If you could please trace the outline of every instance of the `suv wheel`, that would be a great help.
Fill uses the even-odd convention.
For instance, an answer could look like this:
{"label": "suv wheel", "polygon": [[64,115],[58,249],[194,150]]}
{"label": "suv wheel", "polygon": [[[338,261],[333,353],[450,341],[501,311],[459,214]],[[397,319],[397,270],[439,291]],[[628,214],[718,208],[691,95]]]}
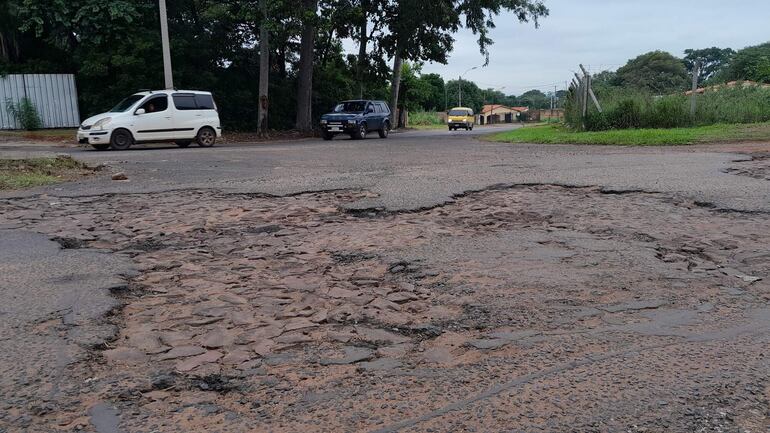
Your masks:
{"label": "suv wheel", "polygon": [[196,137],[196,143],[201,147],[211,147],[215,144],[216,140],[216,134],[214,130],[210,127],[202,127],[199,131]]}
{"label": "suv wheel", "polygon": [[333,139],[334,135],[334,134],[326,130],[322,130],[321,134],[323,139],[324,140],[328,141]]}
{"label": "suv wheel", "polygon": [[390,127],[389,121],[385,121],[382,128],[378,131],[380,139],[381,138],[387,138],[389,133]]}
{"label": "suv wheel", "polygon": [[133,143],[133,138],[131,134],[128,130],[124,129],[116,129],[112,134],[110,140],[110,147],[115,150],[127,150]]}
{"label": "suv wheel", "polygon": [[366,124],[362,122],[362,123],[359,124],[357,129],[355,133],[354,134],[354,139],[358,139],[361,140],[366,138],[367,132]]}

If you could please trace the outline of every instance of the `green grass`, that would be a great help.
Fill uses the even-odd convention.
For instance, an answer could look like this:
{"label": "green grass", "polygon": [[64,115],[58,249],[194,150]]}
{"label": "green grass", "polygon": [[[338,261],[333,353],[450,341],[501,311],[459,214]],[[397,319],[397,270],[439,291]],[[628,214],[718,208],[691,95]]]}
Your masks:
{"label": "green grass", "polygon": [[55,158],[17,159],[0,159],[0,190],[6,190],[27,188],[52,184],[67,180],[70,180],[89,173],[90,171],[85,165],[69,157],[59,157]]}
{"label": "green grass", "polygon": [[684,145],[702,143],[710,143],[752,141],[770,141],[770,123],[758,123],[756,124],[720,124],[707,126],[687,128],[657,129],[632,129],[591,132],[574,132],[569,130],[562,125],[536,125],[491,135],[485,138],[491,141],[517,143],[570,144],[615,145]]}

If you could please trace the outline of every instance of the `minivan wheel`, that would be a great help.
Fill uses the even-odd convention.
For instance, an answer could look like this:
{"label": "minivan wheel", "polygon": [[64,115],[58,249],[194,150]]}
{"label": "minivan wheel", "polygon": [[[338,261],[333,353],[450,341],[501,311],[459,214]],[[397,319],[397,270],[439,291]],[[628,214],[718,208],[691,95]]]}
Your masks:
{"label": "minivan wheel", "polygon": [[389,121],[385,121],[382,128],[378,131],[380,139],[381,138],[387,138],[389,133],[390,127]]}
{"label": "minivan wheel", "polygon": [[133,138],[131,134],[128,130],[124,129],[116,129],[112,134],[110,140],[110,147],[115,150],[127,150],[133,143]]}
{"label": "minivan wheel", "polygon": [[212,128],[208,127],[202,127],[199,131],[196,137],[197,144],[201,147],[211,147],[215,144],[216,140],[216,133]]}
{"label": "minivan wheel", "polygon": [[177,141],[176,144],[178,146],[181,148],[187,148],[191,143],[191,141]]}

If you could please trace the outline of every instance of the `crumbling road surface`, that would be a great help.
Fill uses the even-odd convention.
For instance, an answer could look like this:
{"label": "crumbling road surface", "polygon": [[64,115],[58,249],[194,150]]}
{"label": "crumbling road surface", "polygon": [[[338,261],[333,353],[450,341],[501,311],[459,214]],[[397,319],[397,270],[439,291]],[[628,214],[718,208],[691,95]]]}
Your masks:
{"label": "crumbling road surface", "polygon": [[[28,304],[3,306],[3,341],[16,348],[1,361],[18,363],[1,377],[0,430],[128,432],[282,432],[607,431],[654,432],[767,431],[770,426],[770,304],[770,218],[761,210],[729,210],[680,193],[615,190],[597,186],[511,183],[458,195],[448,202],[416,209],[362,208],[359,203],[376,202],[382,194],[358,188],[277,196],[215,187],[114,194],[33,195],[0,201],[0,223],[7,233],[38,232],[59,243],[58,255],[72,258],[71,272],[105,279],[83,282],[103,297],[107,289],[118,306],[102,303],[81,321],[67,322],[51,301],[40,299],[45,315]],[[715,176],[732,176],[763,182],[764,159],[756,154],[729,164]],[[26,343],[17,336],[70,348],[75,355],[59,363],[21,352]],[[8,289],[20,300],[29,281]],[[727,191],[724,200],[741,201],[741,191]],[[4,321],[24,310],[27,320]],[[49,278],[48,268],[33,272]]]}

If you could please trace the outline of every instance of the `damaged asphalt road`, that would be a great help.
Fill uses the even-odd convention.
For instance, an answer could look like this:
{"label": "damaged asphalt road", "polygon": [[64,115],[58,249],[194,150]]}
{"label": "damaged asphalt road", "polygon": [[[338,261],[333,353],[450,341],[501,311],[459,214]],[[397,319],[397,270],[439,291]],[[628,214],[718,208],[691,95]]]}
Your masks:
{"label": "damaged asphalt road", "polygon": [[[40,347],[70,347],[74,353],[63,374],[53,372],[32,380],[5,366],[0,430],[125,432],[464,431],[766,431],[770,425],[770,367],[766,351],[770,338],[770,221],[762,210],[768,200],[749,202],[767,190],[762,159],[704,150],[537,147],[542,170],[559,163],[564,176],[585,177],[587,168],[568,168],[595,151],[597,161],[626,160],[632,177],[644,160],[657,161],[660,179],[673,178],[671,160],[683,165],[686,173],[712,173],[712,184],[698,187],[722,195],[722,203],[745,203],[740,212],[711,207],[698,194],[640,191],[613,192],[610,183],[581,188],[542,184],[512,185],[521,173],[508,166],[509,181],[497,178],[479,189],[471,178],[462,186],[461,173],[497,173],[497,164],[528,147],[492,157],[490,145],[441,135],[443,153],[424,135],[415,136],[413,146],[394,140],[387,182],[404,182],[405,204],[422,198],[408,195],[414,189],[475,191],[454,196],[448,204],[386,207],[382,192],[361,188],[338,164],[319,156],[315,165],[349,180],[351,187],[279,197],[267,195],[246,180],[212,179],[211,188],[192,188],[198,164],[167,163],[168,171],[131,171],[132,163],[122,163],[130,182],[91,181],[57,186],[40,195],[0,200],[0,227],[45,234],[30,241],[31,258],[15,251],[24,238],[2,244],[7,258],[19,253],[23,263],[73,254],[67,274],[94,276],[80,284],[53,287],[63,294],[96,289],[95,306],[84,306],[81,326],[69,326],[54,295],[27,319],[13,319],[4,335],[19,335],[17,347],[41,338]],[[223,153],[260,169],[263,148],[222,148]],[[296,182],[296,155],[272,162],[280,183]],[[48,274],[22,270],[26,277],[8,292],[18,297]],[[469,154],[466,169],[458,159],[454,175],[436,162],[463,153]],[[28,361],[18,349],[2,361],[15,367]],[[322,145],[311,142],[284,146],[299,153]],[[126,152],[161,157],[177,149]],[[114,187],[136,193],[85,194]],[[13,306],[0,313],[22,317],[27,311]],[[175,178],[174,170],[188,170],[185,182]],[[620,169],[604,167],[607,176],[618,176]],[[420,143],[434,150],[429,158]]]}
{"label": "damaged asphalt road", "polygon": [[[372,195],[347,205],[352,209],[380,208],[392,211],[421,209],[446,203],[457,195],[499,184],[552,184],[570,186],[598,186],[611,191],[650,191],[682,196],[728,209],[770,211],[770,183],[756,177],[727,173],[736,160],[751,160],[751,155],[740,154],[740,146],[621,147],[607,146],[516,145],[478,141],[473,137],[490,131],[480,128],[471,132],[418,131],[395,134],[386,140],[375,138],[360,141],[338,138],[331,142],[312,140],[251,146],[223,145],[213,149],[165,147],[159,148],[137,147],[125,152],[100,152],[87,149],[66,149],[74,157],[93,165],[106,163],[116,172],[125,172],[131,178],[126,182],[112,182],[108,176],[28,191],[21,194],[50,193],[58,195],[85,195],[215,188],[235,192],[285,195],[306,192],[356,189],[370,191]],[[19,156],[34,156],[42,153],[31,150],[13,151],[0,147],[1,152]],[[19,196],[14,192],[0,195]]]}
{"label": "damaged asphalt road", "polygon": [[0,297],[3,301],[0,310],[0,331],[2,346],[0,353],[0,399],[4,416],[0,421],[0,429],[6,423],[19,428],[26,428],[33,424],[33,416],[41,416],[62,410],[61,401],[77,400],[84,387],[70,375],[70,368],[87,360],[91,355],[90,349],[104,348],[105,343],[114,339],[118,329],[104,317],[120,304],[109,292],[126,286],[125,277],[137,276],[128,261],[108,252],[62,249],[59,243],[50,240],[44,235],[18,230],[0,230]]}

